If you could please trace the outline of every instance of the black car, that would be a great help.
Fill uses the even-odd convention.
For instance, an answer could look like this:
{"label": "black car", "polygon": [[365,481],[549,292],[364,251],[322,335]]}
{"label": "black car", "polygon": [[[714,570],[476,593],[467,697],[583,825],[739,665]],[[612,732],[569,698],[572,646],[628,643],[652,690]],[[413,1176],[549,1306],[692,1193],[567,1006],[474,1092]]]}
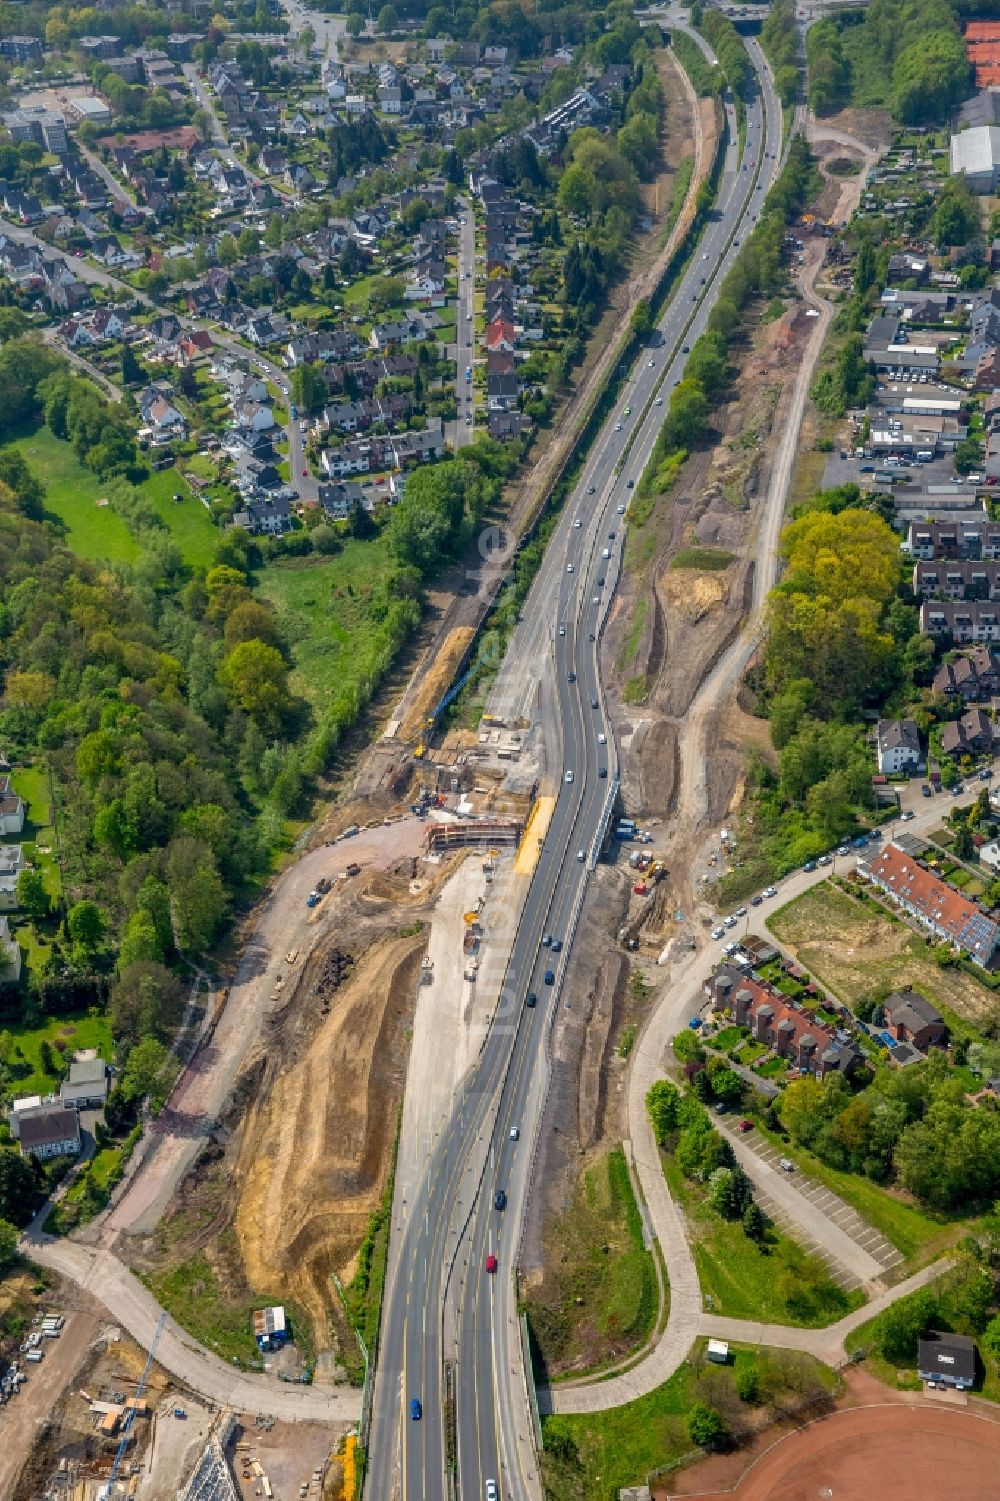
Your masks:
{"label": "black car", "polygon": [[603,766],[598,769],[598,773],[599,779],[607,779],[607,769]]}
{"label": "black car", "polygon": [[591,698],[591,709],[597,710],[599,706],[597,698]]}
{"label": "black car", "polygon": [[629,479],[627,483],[627,488],[631,489],[634,488],[635,483],[634,479]]}
{"label": "black car", "polygon": [[588,642],[595,642],[595,636],[593,632],[589,632],[588,635]]}
{"label": "black car", "polygon": [[576,676],[575,672],[571,670],[567,674],[567,680],[569,684],[573,684],[576,680]]}
{"label": "black car", "polygon": [[498,1189],[495,1194],[494,1202],[496,1210],[501,1211],[505,1210],[507,1202],[506,1192],[502,1189]]}
{"label": "black car", "polygon": [[537,996],[535,992],[529,992],[526,999],[526,1006],[533,1009],[537,1003]]}
{"label": "black car", "polygon": [[750,900],[750,905],[754,906],[758,906],[762,904],[763,898],[760,894],[754,894]]}

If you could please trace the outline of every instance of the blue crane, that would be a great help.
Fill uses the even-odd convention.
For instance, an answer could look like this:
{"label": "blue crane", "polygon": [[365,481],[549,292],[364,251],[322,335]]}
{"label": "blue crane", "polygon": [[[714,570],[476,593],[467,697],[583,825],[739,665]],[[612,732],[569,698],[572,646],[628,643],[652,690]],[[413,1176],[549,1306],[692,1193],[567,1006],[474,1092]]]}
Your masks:
{"label": "blue crane", "polygon": [[[132,1405],[127,1411],[121,1437],[107,1487],[106,1496],[110,1498],[128,1442],[132,1425],[136,1415],[136,1406]],[[167,1315],[165,1310],[160,1316],[149,1350],[146,1363],[136,1389],[134,1401],[137,1403],[145,1388],[155,1352]]]}

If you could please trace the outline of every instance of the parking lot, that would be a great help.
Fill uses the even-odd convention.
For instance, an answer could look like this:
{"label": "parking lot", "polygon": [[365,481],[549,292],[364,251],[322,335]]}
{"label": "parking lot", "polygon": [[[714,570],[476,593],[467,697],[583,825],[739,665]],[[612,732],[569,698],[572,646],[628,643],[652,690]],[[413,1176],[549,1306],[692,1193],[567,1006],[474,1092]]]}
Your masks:
{"label": "parking lot", "polygon": [[[848,1289],[880,1277],[904,1260],[900,1252],[881,1234],[836,1194],[795,1167],[790,1173],[780,1166],[784,1154],[756,1131],[739,1133],[735,1116],[719,1118],[718,1126],[726,1132],[743,1167],[756,1184],[758,1201],[766,1214],[810,1251],[823,1259],[840,1285]],[[840,1239],[845,1236],[858,1251],[853,1255]],[[754,1173],[755,1164],[761,1164],[766,1171]]]}

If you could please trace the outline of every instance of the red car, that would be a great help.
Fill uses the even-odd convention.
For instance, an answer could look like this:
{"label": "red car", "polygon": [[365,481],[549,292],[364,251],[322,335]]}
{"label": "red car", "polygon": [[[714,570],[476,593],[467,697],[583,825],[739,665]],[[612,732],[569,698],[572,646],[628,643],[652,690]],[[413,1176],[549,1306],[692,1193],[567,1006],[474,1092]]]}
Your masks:
{"label": "red car", "polygon": [[749,1131],[753,1128],[753,1124],[750,1120],[744,1119],[738,1123],[738,1129],[741,1133],[745,1133]]}
{"label": "red car", "polygon": [[303,468],[301,472],[303,477],[307,477],[310,471],[306,468]]}
{"label": "red car", "polygon": [[487,1255],[485,1262],[486,1273],[495,1274],[498,1268],[498,1264],[496,1256],[491,1253]]}

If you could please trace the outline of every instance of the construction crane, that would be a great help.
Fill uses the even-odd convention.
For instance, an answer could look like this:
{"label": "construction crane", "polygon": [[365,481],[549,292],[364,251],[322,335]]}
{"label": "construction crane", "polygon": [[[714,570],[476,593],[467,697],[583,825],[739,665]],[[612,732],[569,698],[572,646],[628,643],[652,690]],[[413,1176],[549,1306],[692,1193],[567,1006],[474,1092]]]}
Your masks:
{"label": "construction crane", "polygon": [[136,1417],[137,1405],[144,1391],[154,1356],[167,1315],[165,1310],[160,1316],[149,1350],[146,1363],[137,1386],[132,1405],[127,1410],[120,1441],[105,1492],[105,1497],[110,1499],[127,1445],[132,1425]]}

